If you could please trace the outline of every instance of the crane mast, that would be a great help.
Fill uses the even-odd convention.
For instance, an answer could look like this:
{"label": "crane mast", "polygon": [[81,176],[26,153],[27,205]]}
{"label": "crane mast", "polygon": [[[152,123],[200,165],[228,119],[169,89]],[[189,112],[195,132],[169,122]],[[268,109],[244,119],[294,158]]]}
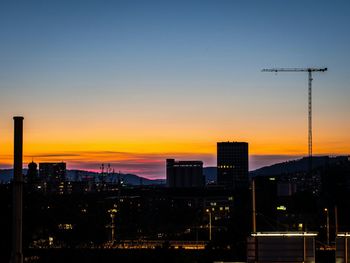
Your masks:
{"label": "crane mast", "polygon": [[312,80],[313,80],[312,76],[312,72],[324,72],[328,70],[327,68],[273,68],[269,69],[263,69],[262,72],[276,72],[274,73],[281,72],[308,72],[308,146],[309,168],[309,172],[311,172],[312,168],[312,153],[313,155],[312,146]]}

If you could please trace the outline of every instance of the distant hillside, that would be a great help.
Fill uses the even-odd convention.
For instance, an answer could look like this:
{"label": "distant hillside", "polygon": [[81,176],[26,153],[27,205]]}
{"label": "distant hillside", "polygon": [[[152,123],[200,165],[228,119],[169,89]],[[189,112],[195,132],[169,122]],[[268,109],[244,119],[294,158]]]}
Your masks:
{"label": "distant hillside", "polygon": [[[263,167],[259,169],[249,172],[250,176],[275,176],[300,172],[307,172],[309,159],[305,156],[304,158],[275,164],[270,166]],[[119,179],[124,181],[125,184],[134,185],[156,185],[165,184],[167,180],[163,179],[152,180],[133,174],[116,174],[108,176],[105,181],[112,182],[117,182]],[[313,169],[318,169],[327,165],[341,161],[348,160],[347,156],[332,157],[326,156],[320,157],[313,157],[312,161]],[[85,177],[93,177],[99,180],[100,174],[95,172],[91,172],[82,170],[67,170],[67,178],[71,181],[78,181]],[[206,183],[216,182],[217,178],[217,167],[204,167],[203,171]],[[13,169],[0,169],[0,183],[6,183],[10,181],[13,175]],[[23,169],[23,173],[27,174],[27,169]]]}
{"label": "distant hillside", "polygon": [[[165,184],[165,180],[161,179],[157,179],[153,180],[149,179],[133,174],[126,174],[120,173],[122,174],[110,174],[106,179],[107,182],[117,182],[121,179],[125,184],[132,185],[152,185]],[[67,178],[72,181],[78,181],[85,177],[95,177],[97,181],[100,177],[100,173],[92,172],[81,170],[67,170]]]}
{"label": "distant hillside", "polygon": [[[307,157],[303,157],[305,158],[285,162],[279,163],[273,165],[260,168],[249,173],[252,176],[276,176],[284,174],[290,174],[300,172],[308,172],[309,158]],[[324,156],[320,157],[312,157],[312,169],[318,169],[324,167],[335,162],[347,160],[348,157],[344,156],[335,157]]]}
{"label": "distant hillside", "polygon": [[[109,182],[117,182],[119,179],[124,181],[124,183],[131,185],[158,185],[167,183],[165,179],[157,179],[153,180],[149,179],[133,174],[115,174],[109,176],[106,180]],[[85,177],[95,177],[97,181],[100,175],[99,173],[81,170],[67,170],[67,176],[68,180],[73,181],[78,181]],[[216,182],[217,172],[216,167],[204,167],[203,172],[205,177],[206,183],[211,182]],[[10,182],[10,181],[13,176],[13,169],[0,169],[0,183],[6,183]],[[25,174],[27,173],[27,169],[23,169],[23,173]]]}
{"label": "distant hillside", "polygon": [[203,175],[204,173],[206,183],[212,182],[216,182],[217,178],[217,167],[204,167],[203,170]]}
{"label": "distant hillside", "polygon": [[[105,181],[112,182],[118,182],[119,179],[123,181],[125,184],[132,185],[156,185],[165,184],[165,180],[161,179],[152,180],[137,175],[131,174],[115,174],[109,176]],[[100,177],[100,173],[86,171],[82,170],[67,170],[67,179],[71,181],[79,181],[86,177],[94,178],[98,181]],[[0,183],[9,183],[13,176],[13,169],[0,169]],[[23,173],[25,174],[27,173],[27,169],[23,169]]]}
{"label": "distant hillside", "polygon": [[[12,180],[13,174],[13,169],[0,169],[0,183],[6,183],[10,182],[11,178]],[[27,173],[27,169],[23,169],[23,173],[25,174]]]}

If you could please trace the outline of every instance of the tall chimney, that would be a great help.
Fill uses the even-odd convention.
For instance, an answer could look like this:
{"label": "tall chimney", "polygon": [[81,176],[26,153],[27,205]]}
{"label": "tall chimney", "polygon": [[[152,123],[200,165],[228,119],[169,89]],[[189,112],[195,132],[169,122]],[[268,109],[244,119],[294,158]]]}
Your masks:
{"label": "tall chimney", "polygon": [[12,241],[13,243],[12,248],[11,263],[23,263],[22,244],[22,203],[23,181],[22,169],[23,149],[23,117],[17,116],[13,118],[14,120],[14,165],[13,172],[14,170],[13,185],[13,232]]}

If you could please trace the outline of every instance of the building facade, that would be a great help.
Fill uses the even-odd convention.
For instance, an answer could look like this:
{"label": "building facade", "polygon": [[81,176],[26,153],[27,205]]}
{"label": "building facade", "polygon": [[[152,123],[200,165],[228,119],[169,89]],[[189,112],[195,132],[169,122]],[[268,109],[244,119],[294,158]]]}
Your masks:
{"label": "building facade", "polygon": [[168,187],[177,187],[181,188],[194,187],[204,187],[203,165],[203,161],[175,161],[175,159],[166,159],[166,179]]}
{"label": "building facade", "polygon": [[60,183],[65,181],[66,179],[66,163],[62,162],[58,163],[39,163],[39,176],[41,180],[47,183]]}
{"label": "building facade", "polygon": [[240,189],[248,187],[249,180],[248,173],[248,143],[244,142],[217,142],[217,181],[219,185],[223,185],[229,188]]}

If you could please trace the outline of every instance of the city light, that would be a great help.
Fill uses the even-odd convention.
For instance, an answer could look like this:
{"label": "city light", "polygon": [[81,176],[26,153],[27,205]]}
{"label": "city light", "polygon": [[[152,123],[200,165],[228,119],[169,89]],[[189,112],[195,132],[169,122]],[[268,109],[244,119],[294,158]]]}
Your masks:
{"label": "city light", "polygon": [[256,237],[293,237],[313,236],[317,236],[317,233],[301,232],[258,232],[256,233],[252,233],[251,236]]}
{"label": "city light", "polygon": [[337,236],[340,237],[350,237],[350,232],[347,232],[343,233],[338,233]]}
{"label": "city light", "polygon": [[64,224],[59,224],[58,227],[59,229],[64,230],[72,230],[73,229],[73,225],[71,224],[66,224],[68,223]]}
{"label": "city light", "polygon": [[277,207],[276,208],[276,209],[281,211],[285,211],[288,209],[284,206],[282,205]]}

